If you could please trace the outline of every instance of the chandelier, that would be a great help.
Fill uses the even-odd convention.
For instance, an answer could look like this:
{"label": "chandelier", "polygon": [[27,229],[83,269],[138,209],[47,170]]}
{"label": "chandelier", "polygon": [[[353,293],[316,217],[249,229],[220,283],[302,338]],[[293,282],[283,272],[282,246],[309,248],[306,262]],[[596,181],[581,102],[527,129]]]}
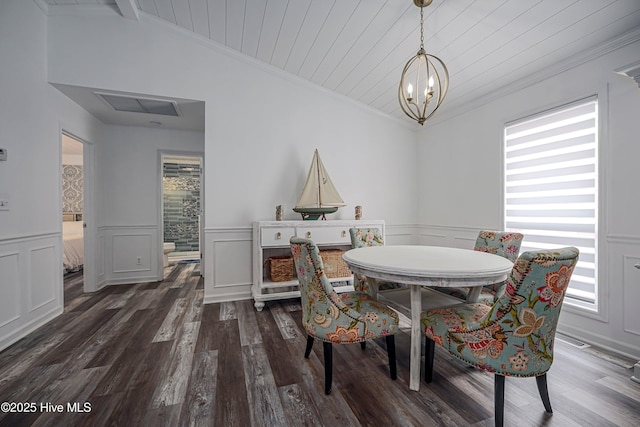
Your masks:
{"label": "chandelier", "polygon": [[444,63],[437,57],[426,53],[424,49],[424,32],[423,25],[424,21],[423,8],[431,4],[433,0],[413,0],[414,4],[420,8],[420,47],[416,55],[409,60],[403,70],[398,92],[398,99],[401,107],[405,114],[417,121],[421,125],[434,114],[444,99],[448,90],[449,78],[448,71]]}

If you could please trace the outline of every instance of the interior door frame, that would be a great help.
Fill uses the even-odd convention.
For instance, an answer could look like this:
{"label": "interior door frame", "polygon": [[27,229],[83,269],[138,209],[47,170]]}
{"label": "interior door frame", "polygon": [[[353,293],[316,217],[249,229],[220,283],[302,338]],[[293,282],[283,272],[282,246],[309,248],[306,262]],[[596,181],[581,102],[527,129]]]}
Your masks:
{"label": "interior door frame", "polygon": [[198,158],[200,161],[200,183],[199,236],[200,266],[200,274],[204,277],[204,272],[205,246],[203,241],[204,235],[204,199],[205,195],[204,186],[205,185],[204,178],[205,169],[204,152],[194,151],[170,150],[158,149],[158,176],[157,181],[158,185],[157,190],[158,209],[157,207],[159,228],[158,231],[158,278],[162,281],[164,268],[163,265],[164,221],[163,184],[162,186],[163,170],[164,157],[181,157]]}
{"label": "interior door frame", "polygon": [[[85,293],[96,292],[98,288],[97,265],[97,255],[96,251],[97,247],[96,206],[97,183],[95,161],[95,148],[93,144],[69,131],[62,126],[59,131],[60,161],[60,168],[62,172],[62,140],[64,135],[82,144],[83,150],[83,250],[83,289]],[[62,173],[60,174],[60,205],[60,216],[62,213]],[[60,262],[62,265],[62,258]]]}

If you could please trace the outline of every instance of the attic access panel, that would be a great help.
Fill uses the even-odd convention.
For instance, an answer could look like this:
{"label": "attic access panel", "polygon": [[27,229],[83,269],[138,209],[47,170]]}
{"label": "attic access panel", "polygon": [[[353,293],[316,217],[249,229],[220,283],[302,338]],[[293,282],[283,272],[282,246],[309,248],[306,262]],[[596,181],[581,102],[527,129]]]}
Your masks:
{"label": "attic access panel", "polygon": [[116,111],[142,113],[177,117],[181,116],[180,115],[176,101],[158,99],[111,94],[101,93],[95,92],[99,97],[108,104]]}

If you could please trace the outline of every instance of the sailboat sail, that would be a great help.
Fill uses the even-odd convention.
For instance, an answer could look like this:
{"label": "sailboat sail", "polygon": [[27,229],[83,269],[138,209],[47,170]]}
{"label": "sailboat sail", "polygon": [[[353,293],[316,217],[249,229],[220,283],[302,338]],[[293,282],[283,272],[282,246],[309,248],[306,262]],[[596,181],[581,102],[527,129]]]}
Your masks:
{"label": "sailboat sail", "polygon": [[336,208],[346,206],[346,205],[333,184],[321,160],[317,149],[316,148],[311,166],[300,197],[295,208]]}

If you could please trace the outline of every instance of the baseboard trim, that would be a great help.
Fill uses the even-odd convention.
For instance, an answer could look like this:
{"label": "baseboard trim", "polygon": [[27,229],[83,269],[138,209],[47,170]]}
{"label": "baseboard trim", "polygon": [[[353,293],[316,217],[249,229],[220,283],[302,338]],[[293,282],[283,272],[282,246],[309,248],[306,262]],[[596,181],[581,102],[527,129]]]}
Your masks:
{"label": "baseboard trim", "polygon": [[640,361],[634,365],[634,374],[631,378],[631,380],[637,383],[640,383]]}
{"label": "baseboard trim", "polygon": [[248,294],[244,293],[229,293],[227,294],[219,294],[215,295],[205,296],[204,300],[204,304],[209,304],[225,302],[230,302],[242,300],[248,300],[254,298],[249,292]]}

